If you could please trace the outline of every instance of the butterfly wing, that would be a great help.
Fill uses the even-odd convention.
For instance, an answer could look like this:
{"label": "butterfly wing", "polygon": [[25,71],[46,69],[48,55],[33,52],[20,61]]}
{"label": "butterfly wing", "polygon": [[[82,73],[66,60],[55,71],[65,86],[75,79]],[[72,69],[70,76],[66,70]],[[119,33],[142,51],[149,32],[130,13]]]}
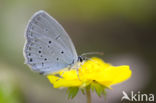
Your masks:
{"label": "butterfly wing", "polygon": [[47,13],[44,11],[38,11],[38,12],[34,14],[30,20],[26,29],[26,42],[24,50],[25,60],[26,58],[26,64],[28,64],[32,70],[42,73],[43,73],[47,74],[61,69],[66,67],[71,64],[76,62],[78,57],[74,46],[70,38],[66,32],[60,24],[53,18]]}

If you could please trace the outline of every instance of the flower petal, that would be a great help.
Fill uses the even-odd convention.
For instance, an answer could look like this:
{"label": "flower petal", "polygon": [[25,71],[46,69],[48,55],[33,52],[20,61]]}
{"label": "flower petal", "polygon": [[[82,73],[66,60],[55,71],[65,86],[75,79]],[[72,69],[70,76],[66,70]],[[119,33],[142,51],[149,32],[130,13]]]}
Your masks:
{"label": "flower petal", "polygon": [[51,83],[53,84],[54,88],[65,87],[84,87],[90,84],[95,81],[102,85],[107,87],[110,88],[110,86],[124,81],[131,77],[131,71],[127,65],[119,66],[113,66],[110,64],[106,63],[102,60],[98,58],[94,57],[87,61],[86,61],[83,63],[82,64],[78,70],[78,71],[75,69],[67,70],[67,68],[60,71],[57,73],[62,77],[60,78],[58,77],[53,74],[51,74],[47,76]]}

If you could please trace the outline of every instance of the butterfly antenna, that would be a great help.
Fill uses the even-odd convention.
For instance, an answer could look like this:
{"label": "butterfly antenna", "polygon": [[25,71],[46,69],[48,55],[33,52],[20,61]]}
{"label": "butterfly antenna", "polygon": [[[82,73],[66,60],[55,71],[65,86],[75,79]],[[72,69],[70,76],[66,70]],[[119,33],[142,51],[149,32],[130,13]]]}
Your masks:
{"label": "butterfly antenna", "polygon": [[90,55],[96,54],[100,55],[104,55],[104,53],[102,52],[89,52],[81,54],[81,56]]}

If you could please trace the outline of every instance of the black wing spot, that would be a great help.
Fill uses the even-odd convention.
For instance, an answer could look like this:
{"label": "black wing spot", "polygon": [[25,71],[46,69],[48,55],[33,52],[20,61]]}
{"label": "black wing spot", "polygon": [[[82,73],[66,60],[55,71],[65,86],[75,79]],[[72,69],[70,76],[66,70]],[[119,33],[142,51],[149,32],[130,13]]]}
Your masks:
{"label": "black wing spot", "polygon": [[34,59],[30,58],[30,62],[34,61],[32,60]]}
{"label": "black wing spot", "polygon": [[45,31],[48,32],[48,29],[46,28],[45,27]]}
{"label": "black wing spot", "polygon": [[49,44],[51,44],[51,41],[49,41]]}
{"label": "black wing spot", "polygon": [[46,58],[43,60],[47,61],[47,58]]}
{"label": "black wing spot", "polygon": [[65,51],[61,51],[62,55],[64,52]]}
{"label": "black wing spot", "polygon": [[37,52],[41,53],[41,51],[39,51]]}
{"label": "black wing spot", "polygon": [[27,55],[31,56],[31,53],[30,53]]}
{"label": "black wing spot", "polygon": [[33,37],[33,35],[30,31],[30,36]]}
{"label": "black wing spot", "polygon": [[42,61],[42,66],[43,68],[44,64]]}
{"label": "black wing spot", "polygon": [[58,61],[59,59],[60,58],[55,59]]}

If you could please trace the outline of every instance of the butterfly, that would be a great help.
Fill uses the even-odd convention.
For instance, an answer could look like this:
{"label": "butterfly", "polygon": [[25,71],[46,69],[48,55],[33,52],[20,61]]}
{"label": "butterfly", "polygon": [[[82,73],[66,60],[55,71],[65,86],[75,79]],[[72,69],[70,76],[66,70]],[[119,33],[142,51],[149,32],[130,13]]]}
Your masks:
{"label": "butterfly", "polygon": [[[26,28],[25,35],[26,40],[24,48],[24,52],[25,62],[32,70],[38,72],[42,74],[49,74],[57,71],[61,69],[65,68],[69,66],[70,67],[78,62],[82,62],[86,59],[82,56],[86,54],[82,54],[81,56],[78,56],[76,50],[72,41],[67,33],[61,25],[60,23],[59,23],[51,16],[46,12],[42,10],[40,10],[33,15],[29,21]],[[96,54],[95,52],[91,52],[89,53],[85,53],[88,54]]]}
{"label": "butterfly", "polygon": [[62,26],[51,16],[46,12],[42,10],[41,10],[37,12],[31,17],[31,18],[28,23],[25,34],[26,40],[25,46],[24,47],[24,51],[25,63],[29,65],[30,68],[32,68],[32,70],[42,73],[47,74],[57,71],[70,65],[72,65],[76,63],[78,61],[82,61],[82,57],[78,57],[76,50],[69,36]]}

